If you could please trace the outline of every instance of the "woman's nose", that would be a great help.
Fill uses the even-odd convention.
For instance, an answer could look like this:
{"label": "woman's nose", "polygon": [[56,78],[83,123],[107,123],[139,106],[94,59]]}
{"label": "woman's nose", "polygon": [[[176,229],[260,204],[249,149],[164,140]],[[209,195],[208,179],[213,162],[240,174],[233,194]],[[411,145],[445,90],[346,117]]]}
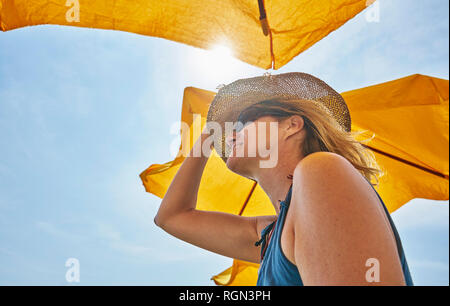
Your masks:
{"label": "woman's nose", "polygon": [[226,136],[225,140],[227,145],[231,147],[236,138],[236,133],[234,130],[231,134],[231,135]]}

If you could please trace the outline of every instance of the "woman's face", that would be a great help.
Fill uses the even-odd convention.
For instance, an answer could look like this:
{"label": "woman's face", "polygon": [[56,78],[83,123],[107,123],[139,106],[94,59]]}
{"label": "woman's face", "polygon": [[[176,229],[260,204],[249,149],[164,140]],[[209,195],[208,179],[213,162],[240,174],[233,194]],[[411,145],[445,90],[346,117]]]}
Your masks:
{"label": "woman's face", "polygon": [[230,148],[230,155],[227,160],[227,167],[235,173],[251,178],[257,169],[264,167],[265,168],[275,167],[278,160],[279,130],[278,122],[273,116],[263,116],[252,122],[247,122],[239,132],[234,131],[233,135],[229,136],[226,140],[227,144]]}

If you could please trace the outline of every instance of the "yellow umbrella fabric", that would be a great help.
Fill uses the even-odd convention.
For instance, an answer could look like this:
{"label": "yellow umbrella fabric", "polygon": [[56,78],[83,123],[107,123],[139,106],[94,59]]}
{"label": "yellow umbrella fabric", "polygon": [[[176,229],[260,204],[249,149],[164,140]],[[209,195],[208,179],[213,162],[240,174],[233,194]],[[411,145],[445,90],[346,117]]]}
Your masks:
{"label": "yellow umbrella fabric", "polygon": [[369,130],[377,135],[367,146],[373,150],[378,161],[384,168],[386,175],[381,179],[379,190],[381,196],[386,200],[389,210],[393,212],[411,199],[420,198],[439,200],[448,200],[449,186],[449,81],[417,74],[389,82],[343,93],[342,95],[349,106],[353,124],[352,130]]}
{"label": "yellow umbrella fabric", "polygon": [[[352,131],[366,130],[375,133],[375,137],[366,145],[373,151],[378,162],[386,173],[380,180],[380,185],[377,190],[391,213],[412,199],[419,198],[438,200],[449,200],[449,104],[449,81],[417,74],[377,85],[342,93],[348,105],[352,118]],[[265,192],[254,182],[235,174],[229,170],[214,150],[204,170],[199,189],[197,209],[220,211],[246,216],[273,215],[275,212]],[[216,93],[188,86],[184,92],[181,120],[189,126],[189,141],[185,147],[180,146],[180,152],[189,151],[198,135],[204,125],[209,105]],[[165,164],[154,164],[140,174],[146,191],[162,198],[184,158],[180,156]],[[258,264],[238,260],[234,260],[232,266],[211,278],[219,285],[256,285]],[[201,118],[193,119],[194,114],[200,114]]]}
{"label": "yellow umbrella fabric", "polygon": [[125,31],[162,38],[205,49],[209,49],[219,44],[228,46],[236,58],[252,65],[265,69],[279,69],[296,56],[341,26],[376,0],[274,0],[270,1],[256,0],[208,0],[191,0],[187,1],[171,0],[118,0],[114,1],[104,0],[61,0],[57,1],[43,0],[0,0],[0,27],[3,32],[22,27],[34,25],[51,24]]}

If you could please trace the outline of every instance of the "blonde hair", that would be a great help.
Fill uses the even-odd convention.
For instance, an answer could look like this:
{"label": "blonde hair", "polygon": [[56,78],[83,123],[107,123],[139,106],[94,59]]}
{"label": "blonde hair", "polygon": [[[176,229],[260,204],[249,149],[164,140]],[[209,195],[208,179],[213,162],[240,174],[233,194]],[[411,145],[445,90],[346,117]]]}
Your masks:
{"label": "blonde hair", "polygon": [[[293,115],[298,115],[302,117],[304,121],[306,130],[306,136],[302,143],[302,155],[305,157],[310,154],[315,152],[322,151],[332,152],[340,155],[347,159],[371,184],[377,186],[379,183],[379,178],[385,173],[378,164],[372,151],[363,145],[373,139],[374,135],[364,140],[359,141],[354,137],[365,133],[367,130],[355,132],[347,132],[336,120],[328,109],[322,103],[312,100],[294,99],[288,99],[277,98],[262,101],[252,105],[243,110],[238,117],[238,121],[244,124],[249,121],[254,121],[260,117],[265,116],[271,116],[276,118],[279,122]],[[376,183],[372,183],[372,178],[375,178]]]}

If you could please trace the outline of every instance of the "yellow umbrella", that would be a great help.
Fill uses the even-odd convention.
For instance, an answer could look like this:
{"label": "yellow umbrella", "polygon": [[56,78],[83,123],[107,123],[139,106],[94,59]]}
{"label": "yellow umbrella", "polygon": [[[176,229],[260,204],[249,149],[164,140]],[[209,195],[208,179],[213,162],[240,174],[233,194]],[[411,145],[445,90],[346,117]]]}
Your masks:
{"label": "yellow umbrella", "polygon": [[[377,190],[391,213],[412,199],[421,198],[436,200],[449,200],[449,81],[417,74],[377,85],[342,93],[348,105],[352,118],[352,131],[367,130],[375,133],[375,137],[366,145],[373,150],[380,165],[386,173],[380,180],[380,186]],[[230,171],[214,150],[206,165],[199,188],[197,209],[226,212],[246,216],[252,216],[276,214],[269,199],[259,185]],[[181,120],[189,126],[188,143],[184,149],[189,151],[198,136],[194,132],[200,133],[205,122],[209,104],[216,93],[188,86],[184,92]],[[140,174],[146,191],[162,198],[184,158],[181,156],[165,164],[154,164]],[[233,259],[233,266],[211,278],[219,285],[256,285],[258,264]],[[201,118],[193,119],[194,114],[201,114]]]}
{"label": "yellow umbrella", "polygon": [[119,0],[115,1],[101,0],[62,0],[58,1],[40,0],[0,0],[0,29],[6,31],[30,25],[52,24],[125,31],[162,38],[209,50],[218,44],[228,46],[236,58],[252,65],[265,69],[278,69],[362,11],[376,0],[274,0],[270,1],[256,0],[222,0],[218,1],[192,0]]}

